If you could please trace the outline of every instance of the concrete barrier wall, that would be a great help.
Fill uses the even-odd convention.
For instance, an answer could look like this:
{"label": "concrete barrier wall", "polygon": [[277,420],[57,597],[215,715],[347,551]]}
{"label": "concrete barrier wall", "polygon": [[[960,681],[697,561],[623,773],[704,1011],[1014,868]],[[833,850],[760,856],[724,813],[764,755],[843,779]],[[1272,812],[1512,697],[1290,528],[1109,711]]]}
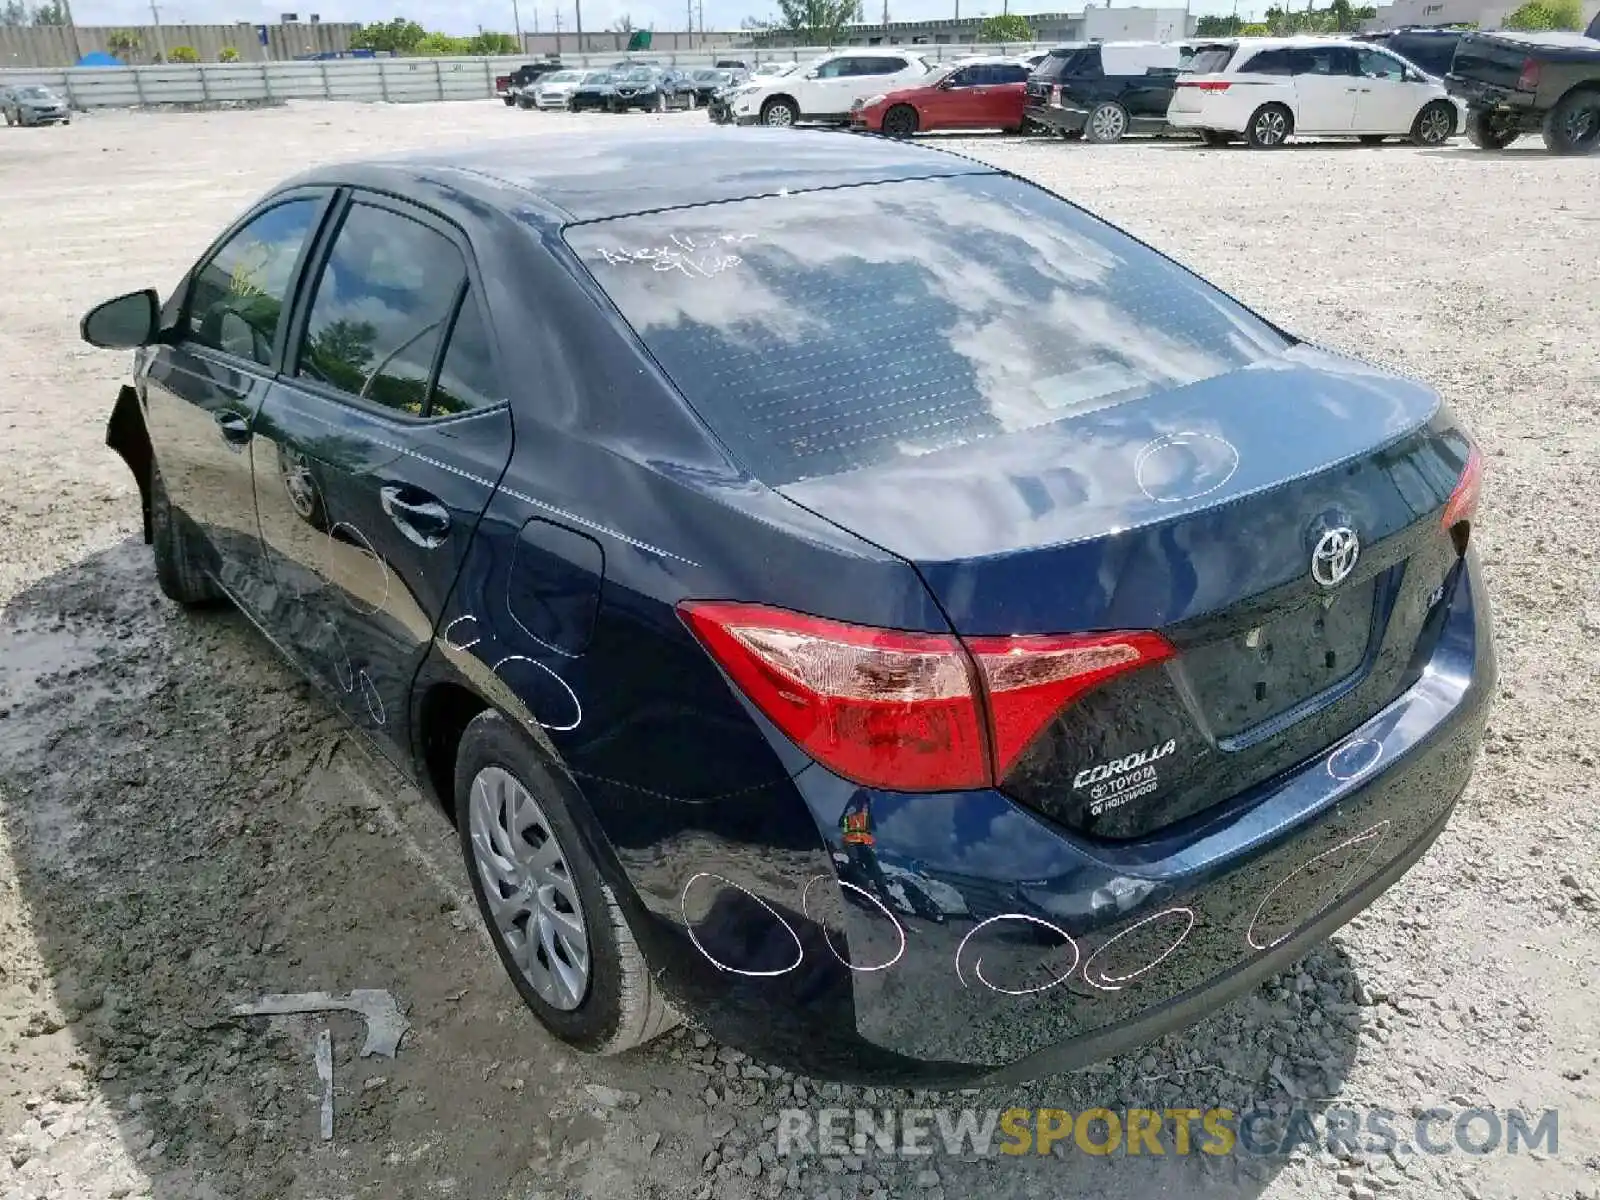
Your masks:
{"label": "concrete barrier wall", "polygon": [[352,23],[308,23],[268,25],[268,45],[262,46],[256,26],[248,23],[193,25],[0,27],[0,68],[69,67],[90,52],[114,53],[108,44],[115,33],[131,34],[137,39],[138,49],[115,54],[130,66],[153,63],[158,53],[164,57],[175,47],[187,46],[195,50],[203,62],[217,62],[225,48],[232,48],[243,62],[287,60],[303,54],[347,50],[350,39],[361,27]]}
{"label": "concrete barrier wall", "polygon": [[[232,102],[274,103],[290,99],[342,100],[364,102],[414,102],[479,99],[494,96],[494,80],[529,59],[519,57],[452,57],[444,58],[351,59],[304,62],[169,64],[122,68],[0,69],[0,88],[30,82],[58,89],[76,109]],[[683,67],[709,66],[716,58],[738,57],[746,61],[804,61],[830,51],[821,48],[778,50],[731,50],[639,54],[635,56]],[[1025,53],[1031,46],[908,46],[933,61],[979,53]],[[605,67],[620,60],[611,54],[563,55],[563,65],[570,67]]]}

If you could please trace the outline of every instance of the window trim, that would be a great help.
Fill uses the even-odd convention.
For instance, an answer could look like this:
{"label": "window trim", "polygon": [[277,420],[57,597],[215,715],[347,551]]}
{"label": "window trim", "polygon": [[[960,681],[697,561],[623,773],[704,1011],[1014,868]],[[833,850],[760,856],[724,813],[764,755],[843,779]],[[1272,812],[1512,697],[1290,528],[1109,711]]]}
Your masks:
{"label": "window trim", "polygon": [[[180,283],[182,300],[172,326],[174,335],[168,345],[202,357],[214,356],[230,367],[236,366],[251,374],[272,378],[280,374],[289,346],[289,332],[294,320],[304,274],[324,235],[330,214],[337,202],[339,188],[327,185],[309,185],[289,188],[269,195],[237,219],[211,242]],[[240,232],[273,209],[308,199],[321,201],[291,270],[270,361],[264,364],[200,342],[190,336],[189,328],[195,291],[201,274]]]}
{"label": "window trim", "polygon": [[[405,426],[430,426],[470,419],[508,407],[512,401],[504,386],[505,374],[495,326],[484,303],[484,282],[470,238],[460,226],[436,211],[398,194],[368,187],[348,185],[339,188],[339,197],[324,222],[316,243],[314,257],[303,266],[289,320],[289,340],[282,354],[278,376],[283,383],[360,413],[381,417]],[[296,374],[316,288],[346,216],[356,204],[383,209],[427,227],[449,240],[461,255],[465,270],[465,287],[458,287],[450,307],[446,328],[432,359],[423,414],[411,414]],[[428,415],[434,388],[463,306],[463,298],[474,295],[489,344],[491,370],[499,395],[485,407],[436,417]]]}

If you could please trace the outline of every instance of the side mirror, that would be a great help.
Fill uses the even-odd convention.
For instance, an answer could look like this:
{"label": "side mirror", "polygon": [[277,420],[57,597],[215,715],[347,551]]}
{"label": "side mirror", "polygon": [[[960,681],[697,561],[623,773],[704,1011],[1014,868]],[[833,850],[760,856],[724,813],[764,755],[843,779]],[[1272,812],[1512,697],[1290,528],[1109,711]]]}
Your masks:
{"label": "side mirror", "polygon": [[819,78],[819,72],[815,70],[807,72],[804,77],[807,80],[814,80]]}
{"label": "side mirror", "polygon": [[92,346],[109,349],[132,349],[150,345],[158,339],[160,331],[160,299],[155,289],[146,289],[104,301],[85,314],[80,323],[80,338]]}

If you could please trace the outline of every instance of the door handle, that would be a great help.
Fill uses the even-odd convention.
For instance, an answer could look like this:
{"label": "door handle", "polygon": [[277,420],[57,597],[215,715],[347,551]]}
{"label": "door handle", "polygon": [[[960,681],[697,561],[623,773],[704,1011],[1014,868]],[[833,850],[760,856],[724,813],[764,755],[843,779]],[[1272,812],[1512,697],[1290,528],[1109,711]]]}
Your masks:
{"label": "door handle", "polygon": [[251,438],[250,423],[247,417],[233,410],[223,410],[216,413],[214,418],[223,439],[233,448],[241,448],[248,444]]}
{"label": "door handle", "polygon": [[431,549],[441,545],[450,530],[451,519],[449,510],[434,498],[416,489],[400,485],[385,485],[380,490],[380,502],[384,511],[406,538],[422,548]]}

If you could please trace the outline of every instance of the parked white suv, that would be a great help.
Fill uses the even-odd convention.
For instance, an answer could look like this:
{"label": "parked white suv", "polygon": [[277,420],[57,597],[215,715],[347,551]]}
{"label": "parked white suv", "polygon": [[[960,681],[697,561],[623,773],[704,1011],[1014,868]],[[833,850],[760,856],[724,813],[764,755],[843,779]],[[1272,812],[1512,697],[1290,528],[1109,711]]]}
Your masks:
{"label": "parked white suv", "polygon": [[728,98],[733,123],[786,126],[801,122],[848,123],[854,102],[911,85],[929,75],[931,65],[920,55],[896,49],[858,49],[828,55],[786,75],[773,78],[752,78]]}
{"label": "parked white suv", "polygon": [[1441,82],[1387,49],[1351,40],[1303,37],[1278,39],[1244,38],[1198,44],[1186,74],[1179,76],[1167,114],[1167,124],[1174,129],[1198,131],[1208,144],[1219,145],[1241,135],[1252,148],[1277,147],[1293,134],[1313,136],[1354,136],[1371,143],[1392,136],[1406,136],[1419,145],[1440,145],[1464,126],[1465,114]]}

